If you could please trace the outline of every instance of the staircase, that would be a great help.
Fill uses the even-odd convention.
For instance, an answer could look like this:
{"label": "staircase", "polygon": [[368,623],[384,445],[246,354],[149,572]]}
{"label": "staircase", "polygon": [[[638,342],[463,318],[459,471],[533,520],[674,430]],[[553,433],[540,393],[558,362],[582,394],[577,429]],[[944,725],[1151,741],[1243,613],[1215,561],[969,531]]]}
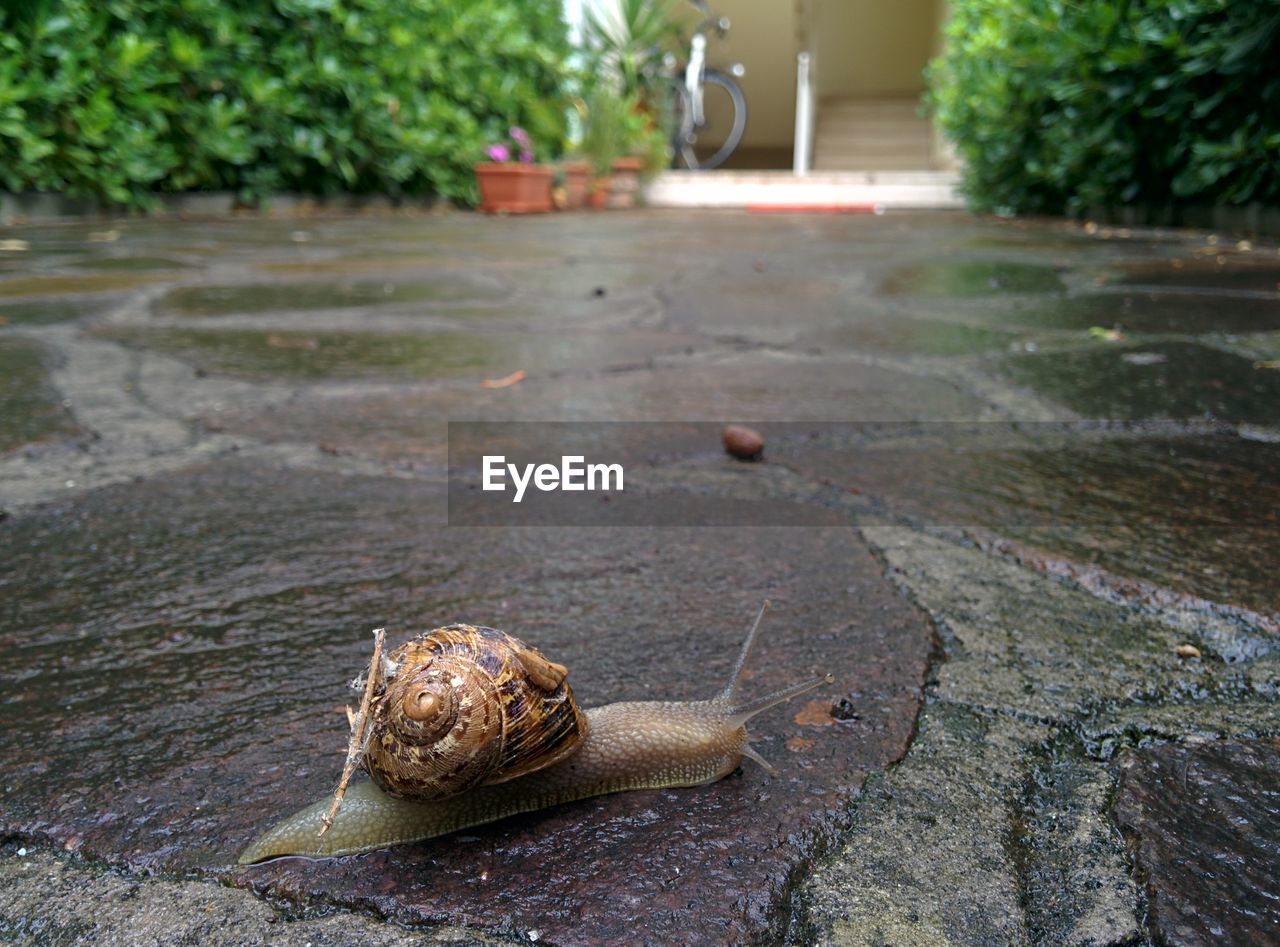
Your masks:
{"label": "staircase", "polygon": [[949,163],[935,156],[932,124],[918,114],[919,96],[822,99],[817,112],[813,168],[818,171],[937,171],[950,169]]}

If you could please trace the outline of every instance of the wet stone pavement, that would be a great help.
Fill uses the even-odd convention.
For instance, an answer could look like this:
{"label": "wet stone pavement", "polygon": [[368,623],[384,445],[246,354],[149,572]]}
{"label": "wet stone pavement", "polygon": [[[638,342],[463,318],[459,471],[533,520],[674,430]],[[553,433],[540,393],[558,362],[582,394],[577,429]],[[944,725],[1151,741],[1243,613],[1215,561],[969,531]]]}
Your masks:
{"label": "wet stone pavement", "polygon": [[[1192,231],[1139,232],[945,215],[794,217],[648,212],[498,220],[465,214],[76,224],[6,229],[0,262],[0,941],[7,943],[374,943],[1261,944],[1280,931],[1280,787],[1280,253],[1274,244]],[[751,723],[772,775],[752,763],[712,786],[602,796],[367,855],[236,866],[236,855],[267,825],[332,791],[345,750],[347,683],[368,661],[369,629],[386,625],[392,642],[455,620],[505,628],[567,665],[581,703],[709,697],[722,687],[747,625],[763,598],[774,605],[746,687],[759,694],[829,669],[833,683]],[[744,466],[715,442],[625,443],[645,490],[674,504],[698,495],[796,515],[810,526],[484,528],[447,525],[447,421],[749,421],[766,433],[766,462]]]}

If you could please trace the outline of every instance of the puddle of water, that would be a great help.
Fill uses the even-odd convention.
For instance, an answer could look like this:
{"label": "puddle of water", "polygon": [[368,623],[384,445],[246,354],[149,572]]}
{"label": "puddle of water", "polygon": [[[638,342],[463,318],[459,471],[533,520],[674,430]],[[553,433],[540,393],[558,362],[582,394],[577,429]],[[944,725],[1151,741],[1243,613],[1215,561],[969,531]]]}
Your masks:
{"label": "puddle of water", "polygon": [[58,394],[49,382],[46,374],[49,355],[43,346],[33,340],[0,337],[0,454],[32,443],[81,432],[61,403]]}
{"label": "puddle of water", "polygon": [[0,324],[27,325],[43,325],[76,320],[82,317],[107,311],[119,301],[119,297],[97,297],[92,299],[42,299],[0,305]]}
{"label": "puddle of water", "polygon": [[930,356],[951,356],[1003,350],[1017,337],[1016,333],[993,328],[972,326],[956,323],[902,317],[893,319],[877,319],[820,333],[811,338],[830,354],[867,349],[894,353]]}
{"label": "puddle of water", "polygon": [[173,355],[204,371],[244,377],[347,378],[393,375],[400,377],[431,378],[509,364],[500,342],[472,333],[433,333],[397,334],[239,330],[155,329],[120,327],[97,332],[104,337]]}
{"label": "puddle of water", "polygon": [[331,278],[336,275],[347,274],[369,274],[408,270],[438,270],[444,268],[455,269],[464,265],[457,261],[449,260],[440,255],[429,255],[417,253],[390,253],[367,257],[340,257],[331,259],[259,263],[255,268],[264,272],[291,275],[319,275]]}
{"label": "puddle of water", "polygon": [[377,281],[322,283],[274,283],[180,287],[166,294],[156,305],[156,310],[168,314],[205,316],[290,310],[330,309],[430,301],[446,301],[491,298],[499,294],[494,288],[477,282],[452,277],[423,283],[397,283],[390,281]]}
{"label": "puddle of water", "polygon": [[880,292],[885,295],[974,296],[1005,294],[1056,293],[1065,292],[1065,287],[1057,271],[1052,266],[1004,262],[975,261],[921,263],[897,268],[889,272],[881,282]]}
{"label": "puddle of water", "polygon": [[1280,266],[1269,263],[1250,263],[1241,261],[1191,260],[1176,259],[1167,262],[1130,264],[1117,267],[1118,273],[1111,282],[1127,285],[1145,285],[1181,289],[1217,289],[1273,293],[1280,298]]}
{"label": "puddle of water", "polygon": [[[1206,418],[1267,424],[1280,423],[1280,372],[1258,367],[1249,359],[1190,343],[1161,342],[1138,346],[1099,342],[1097,346],[1070,351],[1011,356],[1001,362],[1000,369],[1018,384],[1031,388],[1087,417],[1103,419]],[[1162,356],[1135,360],[1124,356],[1139,353]]]}
{"label": "puddle of water", "polygon": [[1163,293],[1090,294],[1066,299],[1038,301],[991,314],[990,318],[1003,323],[1049,328],[1086,330],[1091,327],[1119,328],[1126,332],[1190,334],[1255,332],[1280,328],[1280,306],[1274,301],[1250,298],[1226,299],[1220,297]]}
{"label": "puddle of water", "polygon": [[82,276],[46,276],[24,277],[0,280],[0,297],[14,297],[18,296],[93,293],[134,288],[164,281],[164,277],[122,273],[117,274]]}
{"label": "puddle of water", "polygon": [[980,235],[965,241],[966,246],[983,249],[1061,252],[1077,253],[1105,245],[1102,240],[1083,231],[1064,230],[1020,229],[1009,233]]}
{"label": "puddle of water", "polygon": [[166,257],[103,257],[87,260],[78,264],[78,268],[86,270],[125,271],[160,271],[190,268],[191,264],[174,258]]}

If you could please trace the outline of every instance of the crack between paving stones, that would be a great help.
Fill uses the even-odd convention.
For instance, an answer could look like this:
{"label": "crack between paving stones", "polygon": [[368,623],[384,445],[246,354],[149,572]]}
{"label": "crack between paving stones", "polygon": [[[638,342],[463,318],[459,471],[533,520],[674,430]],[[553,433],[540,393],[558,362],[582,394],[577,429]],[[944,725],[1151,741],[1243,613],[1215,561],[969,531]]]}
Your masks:
{"label": "crack between paving stones", "polygon": [[1153,609],[1160,615],[1169,610],[1188,610],[1205,613],[1233,622],[1242,622],[1262,633],[1280,635],[1280,614],[1266,615],[1245,608],[1211,600],[1189,593],[1182,593],[1145,580],[1128,578],[1095,566],[1083,566],[1067,558],[1040,553],[1032,546],[985,531],[969,530],[970,535],[977,549],[1063,583],[1112,604]]}
{"label": "crack between paving stones", "polygon": [[143,364],[152,356],[144,350],[126,350],[128,360],[123,382],[132,400],[148,412],[158,417],[165,418],[185,428],[187,432],[186,443],[176,451],[183,452],[196,446],[205,436],[201,422],[198,418],[186,418],[177,410],[164,410],[147,394],[143,381]]}
{"label": "crack between paving stones", "polygon": [[[909,583],[889,564],[883,550],[859,530],[866,543],[885,568],[887,577],[902,596],[929,616],[943,653],[931,654],[921,713],[931,705],[944,703],[997,719],[1007,719],[1048,727],[1065,752],[1078,756],[1087,769],[1105,773],[1107,788],[1096,814],[1122,839],[1123,875],[1133,883],[1137,899],[1133,906],[1141,935],[1107,943],[1112,947],[1137,947],[1157,943],[1146,877],[1142,877],[1132,854],[1132,840],[1111,820],[1110,813],[1118,782],[1106,765],[1120,748],[1137,749],[1150,740],[1182,742],[1187,733],[1170,733],[1155,724],[1145,725],[1139,720],[1122,727],[1120,732],[1101,744],[1089,736],[1086,728],[1104,712],[1134,708],[1187,706],[1185,697],[1153,702],[1140,698],[1085,707],[1061,717],[1026,714],[969,700],[937,697],[937,670],[951,658],[948,649],[959,643],[944,621],[918,599]],[[1022,760],[1024,767],[1017,789],[1009,799],[1009,820],[1002,834],[1002,844],[1011,868],[1024,923],[1030,935],[1037,931],[1037,900],[1032,891],[1032,874],[1038,864],[1029,824],[1038,811],[1032,799],[1036,769],[1050,759],[1049,747],[1028,746]],[[969,535],[946,535],[947,531],[927,530],[943,540],[1016,562],[1020,567],[1045,575],[1032,565],[980,545]],[[920,719],[919,715],[904,757],[884,769],[884,778],[914,748]],[[1240,620],[1230,606],[1214,609],[1215,603],[1205,603],[1206,610]],[[797,925],[805,925],[803,902],[796,906]],[[1215,692],[1204,699],[1231,698],[1231,694]],[[810,927],[804,930],[810,941],[819,933]],[[1048,943],[1045,937],[1031,937],[1031,943]],[[1085,589],[1096,596],[1110,600],[1097,590]],[[1123,599],[1117,604],[1133,606],[1132,600]]]}
{"label": "crack between paving stones", "polygon": [[1010,796],[1010,819],[1002,840],[1007,859],[1013,868],[1018,900],[1030,942],[1034,944],[1051,944],[1057,942],[1050,938],[1062,932],[1046,931],[1039,926],[1038,899],[1032,889],[1032,878],[1045,858],[1037,854],[1031,823],[1042,814],[1036,800],[1038,774],[1043,774],[1057,753],[1069,755],[1078,753],[1105,773],[1107,788],[1099,811],[1106,817],[1110,834],[1120,841],[1125,873],[1134,882],[1139,901],[1136,906],[1138,922],[1147,935],[1106,942],[1106,947],[1142,947],[1155,943],[1155,935],[1150,923],[1150,907],[1144,879],[1140,877],[1126,835],[1109,817],[1119,780],[1107,767],[1097,767],[1077,734],[1069,727],[1056,726],[1039,745],[1028,746],[1022,759],[1023,769],[1017,790]]}
{"label": "crack between paving stones", "polygon": [[[807,857],[793,867],[773,908],[779,919],[786,922],[774,928],[773,942],[791,944],[811,944],[817,941],[820,933],[810,916],[808,904],[804,896],[804,887],[820,861],[850,838],[858,825],[862,805],[871,790],[908,757],[918,738],[922,714],[930,701],[930,692],[936,682],[937,668],[950,659],[933,614],[924,609],[895,582],[894,588],[928,619],[930,630],[930,647],[926,657],[921,698],[901,753],[893,759],[886,761],[883,768],[869,772],[862,785],[849,799],[843,811],[840,824],[814,842]],[[889,570],[883,552],[855,525],[849,526],[865,547],[884,569],[887,577]],[[787,468],[801,480],[815,481]]]}

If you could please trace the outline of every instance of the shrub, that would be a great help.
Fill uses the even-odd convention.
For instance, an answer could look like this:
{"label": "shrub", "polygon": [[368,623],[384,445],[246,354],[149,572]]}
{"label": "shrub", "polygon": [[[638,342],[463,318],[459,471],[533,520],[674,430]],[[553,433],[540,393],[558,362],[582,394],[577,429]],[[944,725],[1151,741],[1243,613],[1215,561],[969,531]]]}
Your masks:
{"label": "shrub", "polygon": [[558,150],[565,135],[567,39],[558,4],[534,0],[203,0],[32,0],[0,11],[0,190],[58,192],[132,205],[145,204],[148,192],[230,189],[251,200],[281,189],[321,194],[339,192],[435,193],[472,202],[476,198],[470,165],[512,125],[522,125],[547,150]]}
{"label": "shrub", "polygon": [[964,161],[964,188],[974,209],[1008,212],[1080,213],[1089,207],[1131,204],[1153,207],[1216,203],[1280,202],[1280,1],[1268,0],[1130,0],[1070,3],[1059,0],[953,0],[946,49],[929,68],[932,110]]}

